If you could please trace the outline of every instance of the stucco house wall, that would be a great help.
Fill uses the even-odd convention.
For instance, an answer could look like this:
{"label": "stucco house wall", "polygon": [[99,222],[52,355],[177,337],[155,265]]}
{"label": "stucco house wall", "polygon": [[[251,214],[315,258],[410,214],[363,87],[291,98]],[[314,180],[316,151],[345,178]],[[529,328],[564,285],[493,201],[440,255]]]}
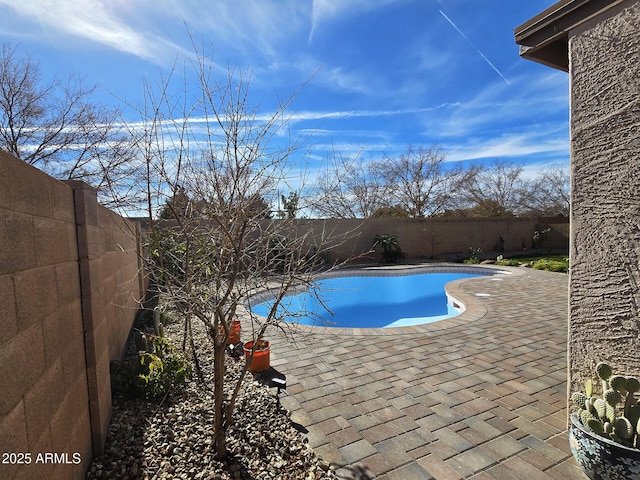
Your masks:
{"label": "stucco house wall", "polygon": [[610,11],[587,22],[572,32],[569,44],[571,91],[572,216],[571,273],[569,300],[570,329],[569,350],[573,389],[581,388],[584,372],[591,372],[598,360],[605,360],[624,373],[640,374],[640,248],[640,1],[627,1]]}
{"label": "stucco house wall", "polygon": [[569,391],[582,390],[585,379],[592,376],[597,362],[606,360],[621,374],[640,375],[640,217],[640,0],[562,0],[516,29],[515,35],[522,57],[569,72],[570,101],[571,173],[571,210],[568,349]]}

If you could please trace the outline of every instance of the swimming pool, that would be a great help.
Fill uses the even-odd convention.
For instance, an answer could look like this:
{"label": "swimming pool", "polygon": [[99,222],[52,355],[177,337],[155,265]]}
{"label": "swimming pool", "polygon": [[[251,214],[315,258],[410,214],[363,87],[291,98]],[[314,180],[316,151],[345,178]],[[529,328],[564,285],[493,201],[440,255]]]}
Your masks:
{"label": "swimming pool", "polygon": [[[331,327],[374,328],[387,328],[408,326],[434,322],[459,315],[463,309],[454,305],[445,292],[445,285],[451,281],[485,275],[490,272],[467,273],[445,272],[392,275],[352,275],[321,279],[314,282],[317,288],[286,297],[278,309],[278,315],[282,315],[285,321],[309,325]],[[251,306],[251,310],[258,315],[266,317],[273,305],[273,299],[267,300],[258,298]]]}

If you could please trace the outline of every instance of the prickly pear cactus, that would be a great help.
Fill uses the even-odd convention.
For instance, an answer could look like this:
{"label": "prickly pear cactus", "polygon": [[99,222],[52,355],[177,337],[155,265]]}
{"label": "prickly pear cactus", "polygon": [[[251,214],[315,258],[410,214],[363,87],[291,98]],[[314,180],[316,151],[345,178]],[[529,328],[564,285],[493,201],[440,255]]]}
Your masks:
{"label": "prickly pear cactus", "polygon": [[634,377],[627,377],[620,375],[614,375],[612,368],[607,363],[601,362],[596,367],[596,373],[602,384],[601,397],[595,397],[594,392],[594,385],[590,379],[585,383],[585,393],[579,392],[572,393],[571,401],[578,407],[578,413],[581,423],[590,430],[597,434],[615,441],[629,447],[640,447],[640,407],[633,393],[640,391],[640,382]]}

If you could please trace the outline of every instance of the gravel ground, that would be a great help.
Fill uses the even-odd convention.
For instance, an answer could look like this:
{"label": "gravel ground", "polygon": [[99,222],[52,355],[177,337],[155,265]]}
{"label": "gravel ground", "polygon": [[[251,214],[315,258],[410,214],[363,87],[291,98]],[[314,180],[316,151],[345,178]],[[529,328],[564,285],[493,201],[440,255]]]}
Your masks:
{"label": "gravel ground", "polygon": [[[200,352],[199,357],[205,377],[205,385],[201,385],[193,377],[181,391],[171,393],[162,401],[133,400],[117,395],[113,399],[113,415],[109,430],[104,454],[95,458],[87,474],[87,479],[167,479],[171,478],[228,480],[259,479],[305,480],[320,479],[332,480],[337,478],[332,466],[317,457],[290,419],[290,412],[278,407],[274,391],[259,383],[249,373],[245,378],[227,437],[229,455],[225,461],[214,460],[213,435],[213,395],[206,385],[212,385],[212,372],[213,356],[209,340],[201,333],[195,337]],[[227,377],[231,380],[238,378],[244,360],[238,361],[227,357]],[[168,326],[166,336],[176,344],[180,344],[177,326]]]}

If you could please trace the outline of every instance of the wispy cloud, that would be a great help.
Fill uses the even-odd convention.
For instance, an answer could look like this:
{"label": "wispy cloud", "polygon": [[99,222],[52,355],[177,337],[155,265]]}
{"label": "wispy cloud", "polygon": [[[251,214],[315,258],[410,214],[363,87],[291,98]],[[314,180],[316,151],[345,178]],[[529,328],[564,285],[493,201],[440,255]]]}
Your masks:
{"label": "wispy cloud", "polygon": [[27,2],[18,0],[0,0],[0,4],[10,8],[17,14],[25,19],[39,24],[49,30],[58,31],[74,37],[86,39],[151,61],[158,62],[166,51],[170,49],[172,56],[181,49],[178,46],[162,37],[149,32],[141,32],[132,27],[121,15],[126,9],[126,4],[122,1],[103,2],[98,0],[31,0]]}
{"label": "wispy cloud", "polygon": [[450,152],[447,157],[448,161],[459,161],[504,158],[512,158],[517,159],[536,154],[554,155],[554,156],[567,158],[569,148],[568,139],[558,136],[558,131],[553,135],[541,135],[541,131],[530,134],[514,134],[485,139],[472,139],[464,144],[455,144],[444,148]]}
{"label": "wispy cloud", "polygon": [[[276,2],[260,0],[217,0],[211,3],[206,3],[199,0],[159,0],[162,9],[168,12],[180,12],[186,22],[204,33],[216,43],[222,44],[226,50],[245,52],[254,51],[271,57],[278,55],[279,47],[289,41],[294,41],[299,33],[302,39],[308,28],[310,19],[310,7],[307,3],[296,0],[283,0]],[[155,1],[148,2],[155,5]]]}
{"label": "wispy cloud", "polygon": [[464,137],[480,130],[489,134],[497,129],[508,131],[534,128],[538,129],[541,122],[551,114],[562,114],[565,110],[568,114],[566,76],[560,72],[552,72],[536,77],[529,77],[521,75],[512,77],[512,83],[515,88],[509,87],[501,82],[490,83],[478,91],[470,98],[458,102],[450,108],[444,108],[436,118],[426,116],[422,118],[424,128],[434,135],[446,138]]}
{"label": "wispy cloud", "polygon": [[190,29],[194,35],[196,43],[200,41],[200,36],[206,34],[204,41],[213,43],[215,47],[222,45],[226,53],[238,56],[258,51],[267,56],[275,56],[279,46],[295,37],[295,32],[306,33],[310,20],[310,6],[295,0],[285,0],[276,3],[259,0],[217,0],[213,6],[198,0],[141,0],[134,2],[127,0],[0,0],[0,6],[8,7],[25,20],[36,24],[50,32],[59,32],[72,37],[85,39],[157,63],[166,63],[174,58],[177,53],[192,54],[192,49],[188,37]]}
{"label": "wispy cloud", "polygon": [[394,110],[361,110],[339,111],[304,111],[294,112],[291,116],[292,121],[314,120],[325,119],[344,119],[362,117],[378,117],[402,115],[428,112],[443,107],[443,105],[435,107],[421,108],[393,109]]}
{"label": "wispy cloud", "polygon": [[400,3],[404,0],[378,0],[374,1],[368,0],[313,0],[311,19],[311,27],[308,39],[311,43],[315,34],[322,23],[340,15],[351,15],[355,13],[361,13],[381,8],[394,3]]}

